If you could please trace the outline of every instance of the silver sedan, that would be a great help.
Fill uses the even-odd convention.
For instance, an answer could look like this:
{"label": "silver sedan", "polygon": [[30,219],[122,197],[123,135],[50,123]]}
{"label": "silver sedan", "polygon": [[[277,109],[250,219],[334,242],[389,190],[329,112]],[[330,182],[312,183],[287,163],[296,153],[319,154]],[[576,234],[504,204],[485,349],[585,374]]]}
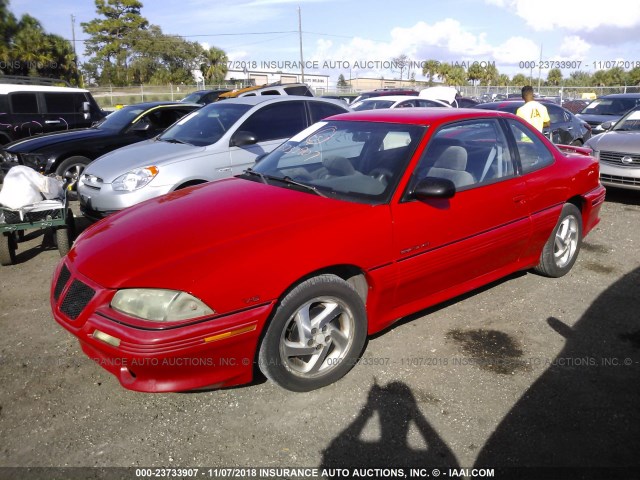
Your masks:
{"label": "silver sedan", "polygon": [[590,139],[585,145],[593,150],[600,163],[600,182],[606,186],[640,190],[640,107],[629,112],[613,126],[611,122],[604,122],[603,127],[608,131]]}

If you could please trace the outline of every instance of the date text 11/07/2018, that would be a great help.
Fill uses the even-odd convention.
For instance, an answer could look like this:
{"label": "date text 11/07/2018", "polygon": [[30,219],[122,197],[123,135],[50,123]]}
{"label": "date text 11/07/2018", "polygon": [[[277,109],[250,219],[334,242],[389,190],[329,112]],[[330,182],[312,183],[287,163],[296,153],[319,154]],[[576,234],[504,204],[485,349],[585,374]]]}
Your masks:
{"label": "date text 11/07/2018", "polygon": [[[519,61],[519,69],[571,69],[576,70],[588,65],[588,63],[578,60],[545,60],[537,61],[534,60],[530,61]],[[637,68],[640,68],[640,60],[600,60],[598,61],[593,61],[590,65],[596,70],[606,70],[614,68],[619,68],[626,70]]]}

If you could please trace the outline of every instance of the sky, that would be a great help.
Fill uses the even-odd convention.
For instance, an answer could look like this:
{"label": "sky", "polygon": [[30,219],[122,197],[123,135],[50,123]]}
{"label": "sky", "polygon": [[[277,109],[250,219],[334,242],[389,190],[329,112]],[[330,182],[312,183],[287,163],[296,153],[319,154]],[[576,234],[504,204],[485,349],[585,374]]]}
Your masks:
{"label": "sky", "polygon": [[[398,78],[399,72],[389,64],[390,59],[405,54],[412,60],[417,80],[424,79],[420,65],[430,59],[466,66],[474,62],[494,63],[500,72],[512,76],[517,73],[545,78],[550,67],[559,66],[566,77],[573,70],[592,72],[618,65],[627,70],[640,65],[640,3],[636,0],[411,0],[355,0],[236,0],[232,2],[205,0],[143,0],[142,15],[166,33],[185,36],[189,40],[221,48],[227,53],[231,68],[247,66],[251,70],[267,70],[270,65],[281,71],[299,71],[299,67],[287,68],[287,62],[300,62],[298,27],[298,6],[301,11],[304,72],[350,77]],[[82,39],[86,38],[80,24],[96,17],[94,0],[11,0],[10,9],[18,16],[26,12],[37,18],[48,32],[72,39],[71,15],[75,16],[76,51],[81,55],[84,50]]]}

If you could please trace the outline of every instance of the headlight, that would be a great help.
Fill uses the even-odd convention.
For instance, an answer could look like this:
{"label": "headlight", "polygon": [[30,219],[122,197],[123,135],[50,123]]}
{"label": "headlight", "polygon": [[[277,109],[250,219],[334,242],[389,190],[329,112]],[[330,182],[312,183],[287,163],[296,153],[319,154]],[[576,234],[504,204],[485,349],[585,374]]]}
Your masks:
{"label": "headlight", "polygon": [[155,166],[149,166],[147,167],[137,168],[118,177],[113,181],[112,188],[117,191],[133,191],[141,188],[147,185],[159,173],[159,169]]}
{"label": "headlight", "polygon": [[38,169],[47,165],[47,160],[48,160],[46,156],[41,154],[31,154],[33,153],[24,154],[23,152],[22,157],[24,165],[31,167],[35,167]]}
{"label": "headlight", "polygon": [[200,300],[187,293],[173,290],[153,289],[141,289],[136,288],[119,290],[110,302],[112,308],[125,314],[155,322],[166,322],[186,320],[216,313]]}
{"label": "headlight", "polygon": [[10,162],[18,162],[18,155],[14,153],[11,153],[7,151],[2,151],[1,157],[3,161]]}

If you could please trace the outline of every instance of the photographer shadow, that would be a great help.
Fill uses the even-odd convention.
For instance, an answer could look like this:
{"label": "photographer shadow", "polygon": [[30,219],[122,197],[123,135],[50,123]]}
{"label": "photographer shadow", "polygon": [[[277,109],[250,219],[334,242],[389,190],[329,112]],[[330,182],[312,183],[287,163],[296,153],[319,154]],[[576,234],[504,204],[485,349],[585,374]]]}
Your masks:
{"label": "photographer shadow", "polygon": [[430,425],[420,411],[418,404],[410,388],[403,382],[392,382],[383,387],[375,384],[370,389],[366,403],[355,420],[323,451],[322,469],[360,468],[364,466],[368,468],[456,468],[457,461],[453,453]]}

